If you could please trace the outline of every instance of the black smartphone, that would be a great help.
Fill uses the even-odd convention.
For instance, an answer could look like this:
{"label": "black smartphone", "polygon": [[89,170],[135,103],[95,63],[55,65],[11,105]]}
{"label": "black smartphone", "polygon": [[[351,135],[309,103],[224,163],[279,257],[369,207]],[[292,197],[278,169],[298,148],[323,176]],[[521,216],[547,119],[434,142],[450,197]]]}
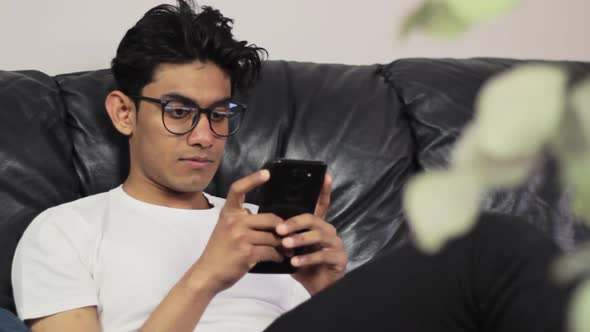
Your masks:
{"label": "black smartphone", "polygon": [[[324,162],[309,160],[279,159],[264,164],[263,168],[269,170],[271,175],[269,180],[261,186],[258,203],[259,207],[258,213],[272,213],[285,220],[297,215],[314,212],[325,177],[327,166]],[[254,273],[294,273],[297,269],[290,264],[290,257],[300,254],[305,251],[305,248],[296,248],[292,256],[284,252],[284,259],[281,263],[269,261],[256,264],[249,272]]]}

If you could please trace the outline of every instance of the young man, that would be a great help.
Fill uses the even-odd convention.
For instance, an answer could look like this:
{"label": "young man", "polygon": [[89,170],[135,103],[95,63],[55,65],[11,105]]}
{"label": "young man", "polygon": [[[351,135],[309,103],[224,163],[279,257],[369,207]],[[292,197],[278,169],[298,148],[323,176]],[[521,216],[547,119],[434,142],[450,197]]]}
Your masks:
{"label": "young man", "polygon": [[[547,238],[527,224],[498,215],[484,215],[473,232],[453,242],[435,256],[425,256],[410,245],[388,253],[343,277],[347,260],[343,246],[333,227],[324,220],[329,205],[330,181],[327,177],[314,215],[303,215],[284,221],[271,214],[251,214],[257,207],[244,204],[245,193],[269,180],[268,171],[261,171],[234,182],[226,200],[202,193],[218,167],[226,139],[237,131],[243,106],[231,99],[235,90],[247,88],[256,80],[261,62],[259,49],[233,39],[229,20],[210,7],[197,14],[182,0],[177,7],[166,5],[152,9],[124,36],[111,67],[120,89],[109,94],[105,105],[115,127],[129,138],[131,167],[127,180],[117,189],[46,210],[33,221],[19,243],[13,265],[13,284],[18,313],[34,332],[69,331],[262,331],[266,326],[271,332],[308,331],[562,331],[571,286],[559,288],[549,281],[548,266],[560,250]],[[249,269],[259,261],[282,259],[276,248],[293,248],[310,244],[320,250],[291,259],[300,270],[292,276],[249,274]],[[282,237],[278,239],[270,233],[274,229]],[[311,300],[294,307],[312,294]]]}
{"label": "young man", "polygon": [[[178,7],[163,5],[150,10],[122,39],[111,69],[120,88],[106,97],[106,109],[116,129],[129,138],[131,172],[122,186],[107,192],[49,209],[33,220],[20,242],[14,259],[13,286],[19,315],[35,331],[191,331],[198,325],[200,331],[260,331],[281,314],[344,276],[347,259],[342,243],[333,226],[324,220],[329,205],[330,177],[326,178],[315,213],[297,216],[285,221],[272,214],[251,214],[256,207],[244,205],[245,194],[270,179],[268,170],[260,171],[234,182],[226,200],[203,193],[219,166],[226,141],[237,130],[244,107],[231,99],[235,91],[248,88],[256,81],[261,64],[261,49],[233,39],[230,20],[207,6],[197,15],[186,2],[180,1]],[[247,274],[258,261],[283,261],[277,247],[315,246],[318,251],[291,258],[292,264],[300,268],[292,275]]]}

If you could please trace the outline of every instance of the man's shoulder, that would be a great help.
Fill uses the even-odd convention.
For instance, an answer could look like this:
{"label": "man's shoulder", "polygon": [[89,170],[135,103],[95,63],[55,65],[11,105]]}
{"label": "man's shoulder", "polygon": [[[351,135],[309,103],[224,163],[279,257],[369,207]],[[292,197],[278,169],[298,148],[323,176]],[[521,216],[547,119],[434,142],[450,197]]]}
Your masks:
{"label": "man's shoulder", "polygon": [[41,231],[45,228],[55,228],[73,231],[77,229],[80,230],[96,226],[96,220],[99,220],[101,215],[109,203],[109,198],[111,191],[83,197],[73,201],[68,202],[48,208],[35,217],[27,229],[29,232],[33,230]]}
{"label": "man's shoulder", "polygon": [[109,198],[113,190],[84,197],[52,207],[44,211],[42,214],[58,215],[63,214],[76,214],[81,217],[90,216],[94,216],[96,211],[102,211],[109,203]]}

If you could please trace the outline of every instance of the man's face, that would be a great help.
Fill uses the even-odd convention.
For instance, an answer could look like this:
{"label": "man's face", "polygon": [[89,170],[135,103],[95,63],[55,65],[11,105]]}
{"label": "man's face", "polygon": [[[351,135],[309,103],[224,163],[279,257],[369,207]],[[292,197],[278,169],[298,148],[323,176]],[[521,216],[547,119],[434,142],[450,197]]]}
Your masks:
{"label": "man's face", "polygon": [[[211,130],[206,114],[202,114],[195,128],[186,134],[176,135],[169,132],[163,125],[161,105],[157,103],[141,101],[136,117],[136,125],[130,139],[131,172],[134,176],[163,190],[183,193],[203,191],[212,179],[219,165],[224,149],[226,138],[216,136]],[[195,62],[188,64],[162,64],[155,71],[153,81],[145,86],[142,92],[142,96],[161,99],[169,99],[173,95],[192,100],[201,108],[206,108],[218,101],[231,97],[231,86],[229,77],[216,65],[208,62]]]}

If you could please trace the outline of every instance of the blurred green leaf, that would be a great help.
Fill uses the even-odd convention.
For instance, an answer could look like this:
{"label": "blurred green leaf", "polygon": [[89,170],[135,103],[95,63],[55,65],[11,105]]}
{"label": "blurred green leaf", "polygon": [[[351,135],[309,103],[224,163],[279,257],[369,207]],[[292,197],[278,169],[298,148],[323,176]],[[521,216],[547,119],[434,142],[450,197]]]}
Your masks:
{"label": "blurred green leaf", "polygon": [[581,124],[581,128],[583,131],[586,138],[587,142],[590,142],[590,78],[586,78],[586,79],[575,85],[572,90],[571,97],[571,105],[573,110],[576,114]]}
{"label": "blurred green leaf", "polygon": [[464,22],[473,23],[481,21],[511,11],[521,0],[445,0],[453,14]]}
{"label": "blurred green leaf", "polygon": [[576,159],[584,159],[590,145],[582,127],[582,122],[579,114],[569,107],[564,112],[559,124],[559,129],[556,134],[550,142],[553,149],[553,151],[563,164],[567,164]]}
{"label": "blurred green leaf", "polygon": [[515,7],[521,0],[443,0],[428,0],[423,3],[407,16],[402,25],[400,38],[404,39],[411,33],[415,31],[421,31],[426,33],[433,37],[444,38],[453,38],[463,33],[474,24],[478,22],[509,11]]}
{"label": "blurred green leaf", "polygon": [[478,131],[477,123],[470,123],[464,130],[461,136],[457,142],[451,154],[451,161],[453,168],[457,171],[475,172],[481,175],[485,185],[488,188],[508,187],[521,184],[528,176],[536,160],[536,154],[519,156],[517,158],[506,160],[495,159],[489,155],[480,147],[477,139]]}
{"label": "blurred green leaf", "polygon": [[590,245],[588,245],[578,248],[574,251],[564,254],[553,263],[551,272],[555,280],[560,283],[568,283],[573,281],[581,275],[590,272]]}
{"label": "blurred green leaf", "polygon": [[587,98],[588,88],[588,82],[577,86],[571,93],[570,106],[564,113],[560,122],[559,130],[552,140],[551,145],[554,155],[558,158],[560,165],[560,172],[561,180],[566,187],[573,191],[572,202],[572,210],[577,217],[590,224],[590,181],[589,171],[590,169],[590,133],[588,132],[589,122],[590,102]]}
{"label": "blurred green leaf", "polygon": [[467,26],[464,21],[455,16],[446,2],[438,0],[430,0],[425,2],[413,12],[407,16],[402,25],[400,36],[401,39],[407,38],[409,34],[415,31],[422,31],[434,37],[439,37],[452,38],[464,32]]}
{"label": "blurred green leaf", "polygon": [[590,280],[587,280],[579,286],[573,296],[570,304],[569,319],[572,332],[586,332],[590,331]]}
{"label": "blurred green leaf", "polygon": [[566,112],[557,139],[559,141],[557,154],[561,162],[562,176],[565,180],[565,184],[574,190],[574,194],[572,202],[572,207],[574,214],[585,222],[590,225],[590,183],[590,79],[586,79],[572,89],[570,101],[571,111]]}
{"label": "blurred green leaf", "polygon": [[573,213],[579,218],[589,225],[590,225],[590,198],[590,153],[586,151],[583,155],[578,157],[569,159],[568,162],[560,166],[565,170],[566,185],[573,189],[572,206]]}
{"label": "blurred green leaf", "polygon": [[477,111],[475,119],[478,127],[476,140],[485,153],[495,160],[517,160],[523,157],[535,155],[549,140],[556,132],[565,106],[565,93],[567,77],[566,72],[557,66],[534,64],[525,64],[496,76],[489,80],[482,89],[477,100]]}
{"label": "blurred green leaf", "polygon": [[468,232],[475,222],[479,207],[483,189],[481,179],[476,174],[460,173],[439,170],[421,174],[411,179],[406,188],[404,195],[404,206],[412,232],[415,238],[417,246],[426,253],[433,253],[437,251],[449,240]]}

